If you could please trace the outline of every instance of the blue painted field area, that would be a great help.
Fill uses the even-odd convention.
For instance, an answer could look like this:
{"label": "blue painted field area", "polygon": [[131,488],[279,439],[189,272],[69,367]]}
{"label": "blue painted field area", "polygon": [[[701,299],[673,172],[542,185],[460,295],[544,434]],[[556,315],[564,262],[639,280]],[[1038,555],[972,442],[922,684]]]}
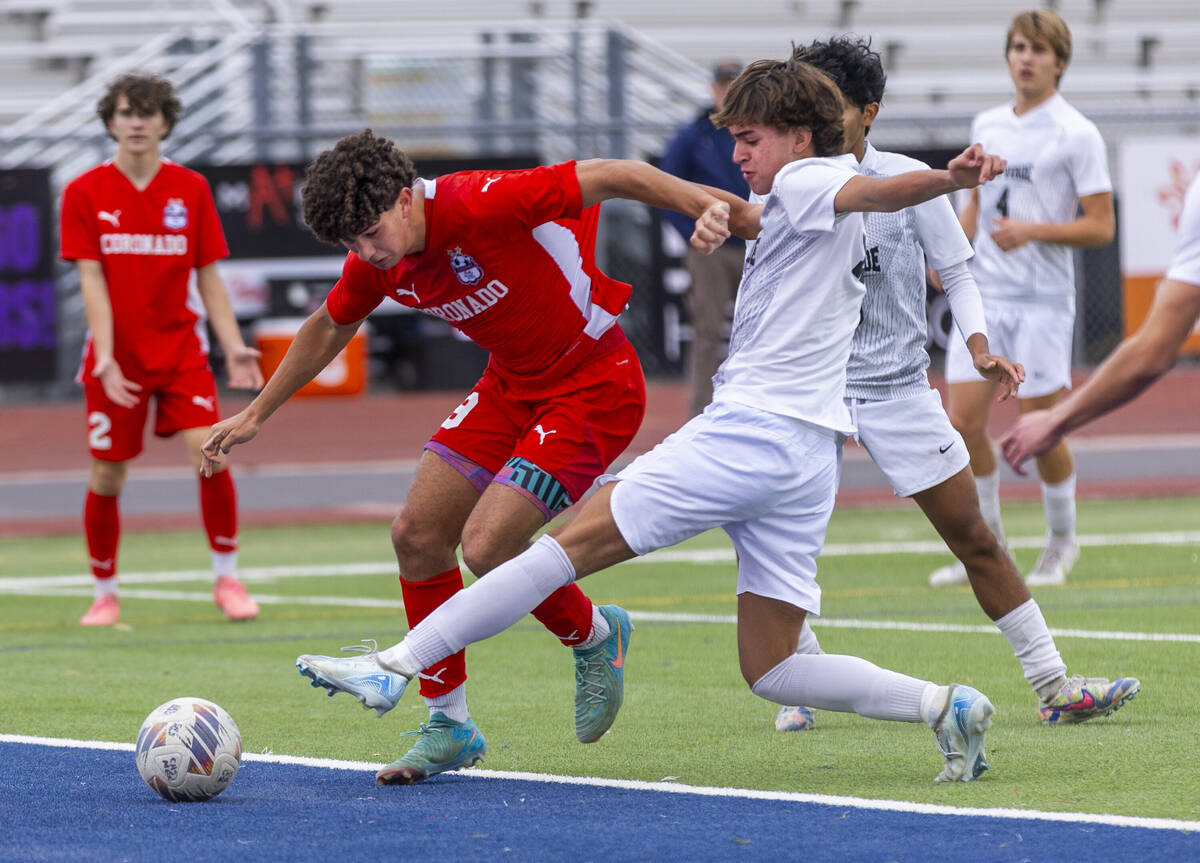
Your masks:
{"label": "blue painted field area", "polygon": [[711,861],[743,860],[866,861],[1040,861],[1091,856],[1100,848],[1106,860],[1200,859],[1200,836],[1172,830],[990,817],[884,811],[787,801],[450,774],[418,786],[379,788],[369,771],[245,761],[233,785],[214,801],[198,804],[170,804],[157,797],[138,777],[131,752],[0,742],[0,861],[232,861],[279,860],[328,863],[348,859],[613,861],[646,860]]}

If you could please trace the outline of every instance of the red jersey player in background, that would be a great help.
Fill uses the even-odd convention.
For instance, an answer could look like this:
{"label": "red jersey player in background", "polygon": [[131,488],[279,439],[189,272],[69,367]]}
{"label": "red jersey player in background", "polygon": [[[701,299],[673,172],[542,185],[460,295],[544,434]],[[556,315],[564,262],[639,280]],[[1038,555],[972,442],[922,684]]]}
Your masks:
{"label": "red jersey player in background", "polygon": [[[142,452],[144,430],[153,397],[156,436],[168,437],[180,432],[192,462],[199,471],[202,443],[218,416],[215,381],[208,364],[207,339],[197,300],[202,303],[224,352],[230,387],[259,389],[263,383],[257,351],[244,345],[215,261],[229,254],[209,188],[202,176],[161,157],[160,146],[179,117],[180,103],[168,81],[154,76],[125,75],[112,82],[98,106],[99,115],[118,148],[115,157],[75,178],[64,190],[61,219],[61,256],[77,265],[89,334],[79,378],[85,390],[89,449],[93,459],[84,510],[84,527],[95,587],[95,601],[79,622],[84,625],[112,625],[120,619],[116,563],[120,531],[118,503],[130,460]],[[200,506],[213,555],[215,603],[232,620],[255,618],[259,608],[236,577],[237,517],[235,489],[228,470],[199,478]],[[196,270],[196,292],[189,290],[191,270]]]}
{"label": "red jersey player in background", "polygon": [[[350,249],[341,277],[323,304],[303,325],[278,370],[247,409],[216,426],[204,447],[206,464],[215,468],[223,452],[254,437],[269,416],[346,346],[366,316],[386,298],[442,318],[492,354],[483,377],[428,441],[402,511],[391,527],[407,619],[412,628],[464,586],[455,549],[478,577],[527,548],[534,533],[580,497],[632,439],[644,415],[645,385],[637,354],[616,322],[633,289],[600,273],[593,260],[599,201],[622,196],[700,217],[710,206],[727,207],[703,190],[637,162],[597,160],[517,171],[471,171],[423,181],[403,152],[366,129],[321,154],[308,169],[303,195],[305,221],[318,237]],[[596,608],[575,584],[558,590],[532,612],[575,655],[575,727],[579,741],[594,742],[609,729],[623,700],[623,669],[631,628],[627,612],[615,605]],[[460,652],[419,674],[430,716],[409,752],[376,774],[379,784],[408,784],[480,761],[487,744],[466,710],[464,654]],[[377,673],[365,675],[346,690],[382,716],[399,698]],[[319,668],[300,667],[316,686],[325,684]]]}

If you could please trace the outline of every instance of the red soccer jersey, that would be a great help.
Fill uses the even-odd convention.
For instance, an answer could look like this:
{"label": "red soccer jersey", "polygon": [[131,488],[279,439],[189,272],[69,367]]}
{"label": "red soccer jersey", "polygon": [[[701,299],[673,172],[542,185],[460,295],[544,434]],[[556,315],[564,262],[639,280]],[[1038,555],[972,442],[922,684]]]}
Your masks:
{"label": "red soccer jersey", "polygon": [[189,273],[229,254],[208,183],[200,174],[166,160],[145,190],[139,190],[109,161],[75,178],[64,190],[61,215],[61,256],[67,260],[91,259],[101,262],[113,311],[114,357],[127,377],[137,378],[190,363],[206,351],[206,341],[199,330],[200,312],[198,299],[189,303]]}
{"label": "red soccer jersey", "polygon": [[513,171],[470,171],[417,182],[424,189],[425,247],[421,254],[405,256],[395,267],[382,272],[349,253],[341,277],[325,301],[332,318],[341,325],[362,319],[386,297],[444,320],[490,352],[493,368],[511,380],[531,382],[562,374],[577,365],[613,325],[629,300],[632,288],[601,273],[593,261],[599,207],[581,210],[581,193],[573,161],[553,166]]}

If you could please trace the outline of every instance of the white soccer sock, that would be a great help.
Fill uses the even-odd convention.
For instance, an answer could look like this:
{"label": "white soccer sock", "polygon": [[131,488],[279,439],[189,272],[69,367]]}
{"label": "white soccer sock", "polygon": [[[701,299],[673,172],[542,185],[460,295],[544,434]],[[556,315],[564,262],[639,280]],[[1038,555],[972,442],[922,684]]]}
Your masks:
{"label": "white soccer sock", "polygon": [[496,634],[516,623],[557,589],[574,583],[575,571],[567,555],[554,539],[544,535],[522,554],[499,566],[470,586],[457,592],[412,629],[402,642],[378,654],[377,660],[381,666],[409,677],[473,643]]}
{"label": "white soccer sock", "polygon": [[985,522],[997,540],[1002,546],[1007,544],[1002,524],[999,494],[999,472],[995,471],[987,476],[974,476],[981,514]]}
{"label": "white soccer sock", "polygon": [[458,722],[465,722],[469,717],[464,683],[459,685],[449,692],[445,694],[424,698],[432,718],[433,713],[438,712]]}
{"label": "white soccer sock", "polygon": [[1022,667],[1025,678],[1044,701],[1043,688],[1052,695],[1057,692],[1065,678],[1066,669],[1038,605],[1034,599],[1030,599],[997,620],[995,624],[1009,642]]}
{"label": "white soccer sock", "polygon": [[807,618],[806,618],[801,631],[796,649],[796,653],[809,655],[822,654],[822,650],[815,634],[813,631]]}
{"label": "white soccer sock", "polygon": [[95,600],[105,596],[114,595],[118,595],[118,576],[114,575],[106,578],[97,578],[93,577],[94,596]]}
{"label": "white soccer sock", "polygon": [[860,657],[832,654],[793,654],[762,676],[751,688],[753,693],[767,700],[783,705],[805,705],[813,708],[855,713],[871,718],[913,722],[925,721],[921,709],[923,696],[930,683],[879,667]]}
{"label": "white soccer sock", "polygon": [[600,611],[598,607],[593,604],[592,609],[592,628],[588,637],[573,647],[577,650],[585,650],[596,647],[604,642],[609,638],[611,631],[608,621]]}
{"label": "white soccer sock", "polygon": [[237,561],[238,555],[237,551],[218,551],[214,550],[212,553],[212,564],[214,575],[214,579],[221,576],[235,576],[237,571]]}
{"label": "white soccer sock", "polygon": [[1057,484],[1050,484],[1043,482],[1041,486],[1044,510],[1050,539],[1063,542],[1072,542],[1075,536],[1076,522],[1076,475],[1072,474],[1069,478]]}

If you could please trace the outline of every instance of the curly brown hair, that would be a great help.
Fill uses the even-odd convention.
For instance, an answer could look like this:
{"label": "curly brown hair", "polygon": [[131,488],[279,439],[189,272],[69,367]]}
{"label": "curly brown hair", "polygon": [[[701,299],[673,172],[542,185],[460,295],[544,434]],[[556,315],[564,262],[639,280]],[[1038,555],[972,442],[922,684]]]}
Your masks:
{"label": "curly brown hair", "polygon": [[156,75],[126,74],[112,80],[97,106],[97,114],[102,120],[107,130],[117,108],[117,104],[122,94],[126,97],[132,110],[140,116],[151,116],[161,111],[167,128],[163,138],[167,137],[179,118],[181,110],[181,103],[176,94],[173,85],[166,79]]}
{"label": "curly brown hair", "polygon": [[361,234],[394,206],[401,191],[412,186],[417,176],[413,163],[392,141],[375,135],[370,128],[359,133],[342,138],[334,147],[321,153],[308,165],[302,195],[304,219],[312,233],[322,241],[335,244]]}
{"label": "curly brown hair", "polygon": [[844,150],[843,116],[844,106],[843,97],[836,85],[827,75],[808,63],[793,60],[785,61],[766,59],[753,62],[732,82],[724,101],[722,110],[710,117],[716,127],[736,125],[766,125],[782,131],[802,127],[811,129],[814,153],[819,156],[840,155]]}

